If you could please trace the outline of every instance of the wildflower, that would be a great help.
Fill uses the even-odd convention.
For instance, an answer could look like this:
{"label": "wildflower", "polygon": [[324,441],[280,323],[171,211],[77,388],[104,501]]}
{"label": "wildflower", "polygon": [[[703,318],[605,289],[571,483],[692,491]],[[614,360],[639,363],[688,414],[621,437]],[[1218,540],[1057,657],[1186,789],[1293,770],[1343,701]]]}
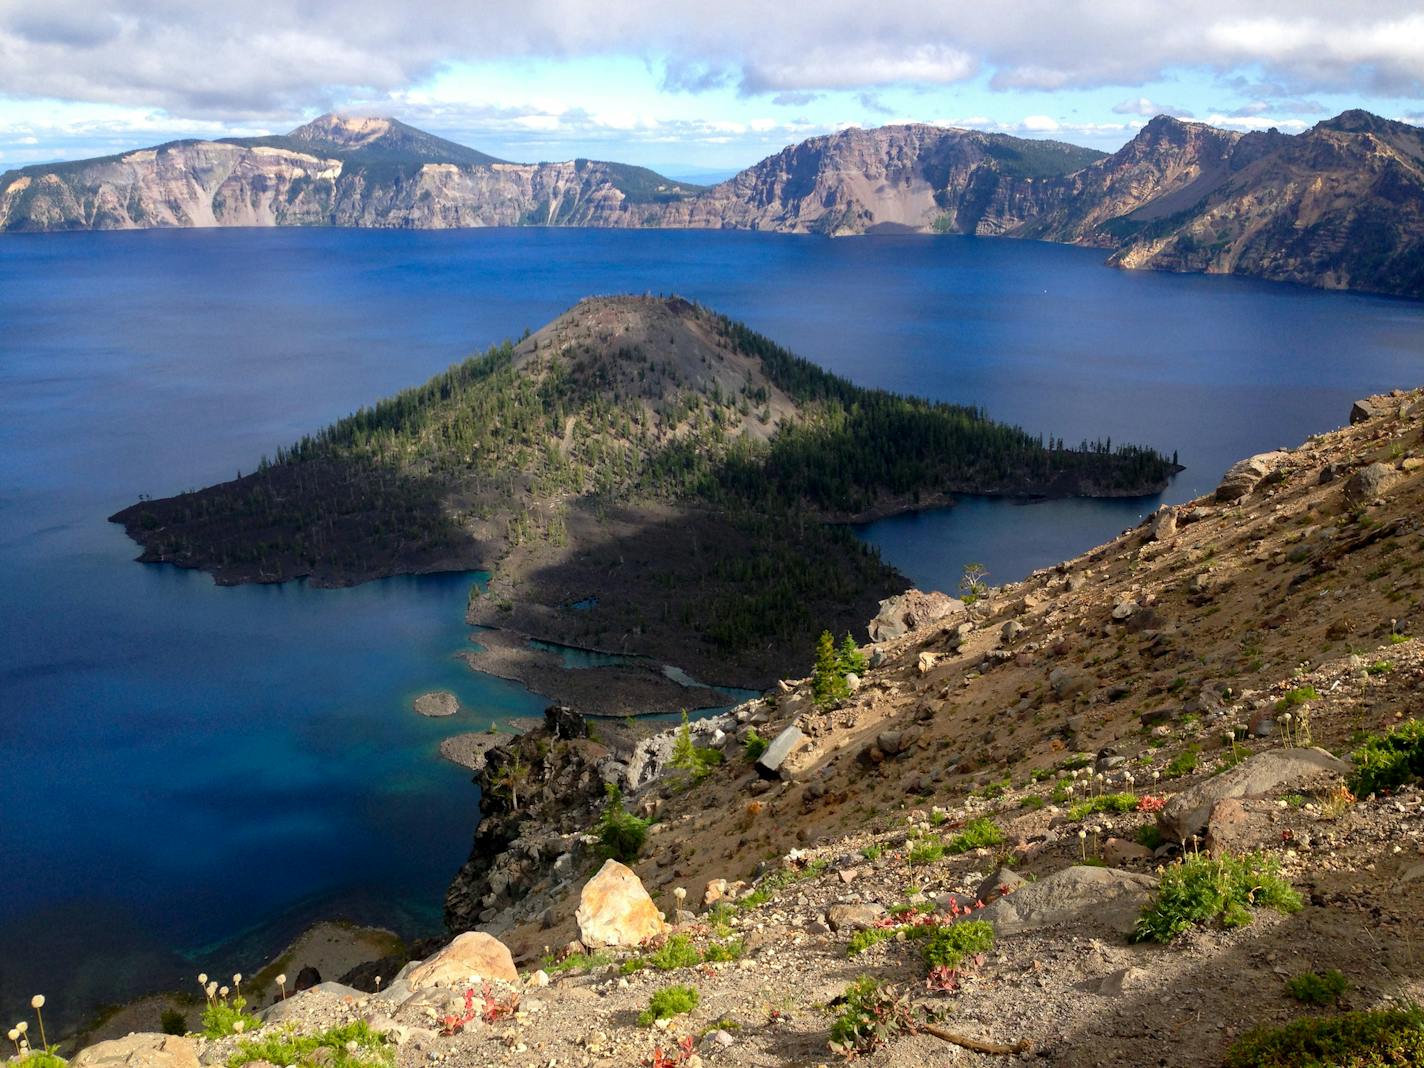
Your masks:
{"label": "wildflower", "polygon": [[239,1034],[243,1032],[245,1028],[245,1020],[239,1019],[234,1021],[232,1026],[235,1033]]}
{"label": "wildflower", "polygon": [[382,977],[378,975],[375,977],[374,982],[377,992],[379,992],[382,981]]}
{"label": "wildflower", "polygon": [[218,993],[220,998],[226,999],[229,993],[229,987],[225,986],[219,987]]}
{"label": "wildflower", "polygon": [[35,1012],[41,1036],[41,1044],[43,1048],[48,1048],[48,1044],[42,1017],[41,1009],[45,1003],[45,997],[41,994],[35,994],[31,1000],[31,1005]]}
{"label": "wildflower", "polygon": [[206,973],[200,973],[198,976],[198,981],[201,986],[205,987],[208,982],[208,977]]}
{"label": "wildflower", "polygon": [[17,1029],[12,1028],[7,1032],[7,1036],[16,1048],[17,1056],[20,1052],[19,1039],[20,1033]]}
{"label": "wildflower", "polygon": [[233,975],[233,984],[234,988],[240,991],[240,984],[243,978],[240,972]]}
{"label": "wildflower", "polygon": [[1080,848],[1082,859],[1086,861],[1086,841],[1087,833],[1085,829],[1080,829],[1078,835],[1080,842]]}
{"label": "wildflower", "polygon": [[281,995],[282,1001],[286,999],[285,983],[287,979],[286,973],[280,973],[275,978],[276,981],[281,989]]}

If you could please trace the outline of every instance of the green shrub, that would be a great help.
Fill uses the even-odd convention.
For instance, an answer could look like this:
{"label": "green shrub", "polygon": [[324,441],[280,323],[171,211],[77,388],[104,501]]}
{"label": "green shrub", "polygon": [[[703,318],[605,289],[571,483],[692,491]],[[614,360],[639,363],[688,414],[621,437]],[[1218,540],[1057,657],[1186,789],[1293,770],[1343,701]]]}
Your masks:
{"label": "green shrub", "polygon": [[1424,1011],[1415,1005],[1408,1008],[1345,1013],[1327,1017],[1305,1017],[1278,1028],[1258,1028],[1242,1036],[1227,1052],[1226,1068],[1380,1068],[1424,1064]]}
{"label": "green shrub", "polygon": [[679,1015],[689,1013],[696,1008],[700,1000],[700,994],[695,986],[675,985],[660,989],[652,994],[648,1008],[638,1015],[638,1023],[645,1027],[652,1026],[656,1020],[667,1020]]}
{"label": "green shrub", "polygon": [[1136,835],[1136,840],[1138,844],[1150,849],[1155,850],[1164,843],[1163,835],[1155,823],[1145,825],[1139,829]]}
{"label": "green shrub", "polygon": [[595,825],[594,832],[600,840],[600,853],[627,865],[635,862],[645,842],[649,822],[627,812],[623,804],[621,791],[612,783],[606,785],[607,801],[599,822]]}
{"label": "green shrub", "polygon": [[665,971],[696,966],[702,962],[704,956],[692,943],[690,936],[683,934],[674,934],[661,947],[640,957],[632,958],[623,962],[619,970],[626,975],[648,968]]}
{"label": "green shrub", "polygon": [[1361,747],[1352,754],[1354,770],[1349,783],[1350,790],[1360,798],[1387,789],[1393,789],[1407,782],[1424,776],[1424,720],[1408,719],[1381,735],[1368,736]]}
{"label": "green shrub", "polygon": [[1198,752],[1194,747],[1181,752],[1166,765],[1163,772],[1165,778],[1174,778],[1189,774],[1196,769],[1198,762]]}
{"label": "green shrub", "polygon": [[1322,1006],[1339,1003],[1348,988],[1348,982],[1340,971],[1332,969],[1322,973],[1308,971],[1288,979],[1285,984],[1287,992],[1297,1000],[1309,1005]]}
{"label": "green shrub", "polygon": [[753,726],[749,730],[744,742],[744,752],[746,759],[750,762],[755,762],[765,751],[770,743],[768,739],[761,737]]}
{"label": "green shrub", "polygon": [[1106,794],[1090,798],[1073,806],[1069,811],[1068,816],[1071,821],[1079,821],[1097,813],[1112,813],[1121,814],[1136,811],[1139,798],[1134,793],[1119,793],[1117,794]]}
{"label": "green shrub", "polygon": [[739,959],[745,954],[744,945],[740,939],[730,939],[724,942],[713,942],[709,943],[703,953],[703,960],[710,963],[735,961]]}
{"label": "green shrub", "polygon": [[1293,913],[1302,907],[1300,897],[1279,874],[1279,865],[1275,858],[1260,854],[1214,858],[1199,854],[1182,860],[1166,869],[1150,901],[1141,914],[1132,937],[1134,941],[1170,942],[1192,927],[1218,921],[1225,927],[1245,926],[1251,922],[1251,909],[1267,907],[1283,913]]}
{"label": "green shrub", "polygon": [[923,865],[937,862],[944,856],[946,847],[942,842],[931,839],[926,839],[912,845],[909,851],[908,858],[910,865]]}
{"label": "green shrub", "polygon": [[208,1039],[217,1039],[238,1033],[239,1029],[235,1026],[241,1021],[243,1030],[256,1028],[260,1023],[255,1016],[245,1013],[246,999],[239,995],[229,999],[211,999],[202,1013],[202,1032]]}
{"label": "green shrub", "polygon": [[990,950],[994,942],[994,931],[991,923],[983,920],[963,920],[952,924],[936,927],[928,936],[922,950],[923,959],[928,967],[958,968],[965,958]]}
{"label": "green shrub", "polygon": [[[240,1042],[237,1051],[228,1058],[228,1068],[240,1068],[250,1062],[265,1062],[277,1065],[302,1065],[320,1062],[328,1068],[389,1068],[394,1062],[394,1048],[388,1045],[384,1035],[374,1030],[363,1020],[314,1034],[299,1034],[291,1030],[284,1030]],[[313,1056],[320,1048],[332,1051],[319,1058]]]}
{"label": "green shrub", "polygon": [[860,955],[879,943],[893,939],[901,928],[897,927],[873,927],[861,929],[853,933],[849,941],[847,955],[853,957]]}
{"label": "green shrub", "polygon": [[591,953],[573,953],[561,958],[548,953],[540,962],[539,968],[551,975],[567,972],[582,971],[605,967],[613,963],[613,956],[604,952],[593,952]]}
{"label": "green shrub", "polygon": [[1382,659],[1374,662],[1366,667],[1366,673],[1372,676],[1384,675],[1394,670],[1395,666],[1394,661]]}
{"label": "green shrub", "polygon": [[869,861],[873,861],[879,858],[884,852],[884,847],[877,843],[873,843],[862,848],[860,852],[863,858]]}
{"label": "green shrub", "polygon": [[187,1034],[187,1021],[185,1015],[177,1009],[167,1008],[162,1011],[160,1018],[161,1031],[165,1034],[179,1036]]}
{"label": "green shrub", "polygon": [[32,1049],[25,1056],[5,1061],[6,1068],[66,1068],[67,1061],[56,1054],[52,1048],[47,1050]]}
{"label": "green shrub", "polygon": [[1305,686],[1291,689],[1278,700],[1275,705],[1275,711],[1279,713],[1292,710],[1314,700],[1318,700],[1321,694],[1312,686]]}
{"label": "green shrub", "polygon": [[961,854],[977,848],[992,847],[1003,843],[1004,837],[1002,830],[988,817],[980,817],[968,822],[959,834],[954,835],[947,844],[948,851],[952,854]]}
{"label": "green shrub", "polygon": [[849,1057],[875,1050],[897,1035],[914,1029],[914,1017],[907,998],[888,986],[883,986],[870,976],[862,976],[849,986],[839,1000],[843,1006],[830,1030],[830,1050]]}

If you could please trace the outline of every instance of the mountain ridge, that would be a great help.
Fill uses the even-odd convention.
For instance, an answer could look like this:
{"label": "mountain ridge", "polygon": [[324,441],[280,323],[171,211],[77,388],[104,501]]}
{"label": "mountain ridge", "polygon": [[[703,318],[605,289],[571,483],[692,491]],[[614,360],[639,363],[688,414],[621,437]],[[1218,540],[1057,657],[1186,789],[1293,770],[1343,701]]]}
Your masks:
{"label": "mountain ridge", "polygon": [[793,144],[712,187],[674,181],[645,168],[607,161],[512,164],[386,118],[324,116],[281,137],[176,142],[94,160],[27,167],[0,175],[0,232],[180,226],[320,225],[431,228],[534,225],[746,229],[831,235],[940,232],[1046,240],[1104,249],[1110,264],[1124,268],[1238,274],[1321,287],[1424,298],[1424,131],[1356,108],[1298,134],[1232,131],[1161,115],[1112,155],[1056,142],[924,124],[847,129]]}

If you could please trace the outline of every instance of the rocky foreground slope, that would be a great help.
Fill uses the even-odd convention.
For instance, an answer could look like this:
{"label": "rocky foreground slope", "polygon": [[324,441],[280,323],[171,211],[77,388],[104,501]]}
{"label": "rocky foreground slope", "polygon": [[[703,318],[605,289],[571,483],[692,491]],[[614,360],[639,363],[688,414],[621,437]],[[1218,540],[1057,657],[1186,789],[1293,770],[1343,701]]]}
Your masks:
{"label": "rocky foreground slope", "polygon": [[532,165],[507,163],[386,119],[325,116],[283,137],[179,142],[103,159],[30,167],[0,175],[0,230],[124,229],[133,227],[302,225],[444,227],[539,225],[729,228],[840,235],[882,232],[942,232],[1032,238],[1107,248],[1112,263],[1124,267],[1242,274],[1323,287],[1424,297],[1424,141],[1419,128],[1354,109],[1293,137],[1272,131],[1243,134],[1159,115],[1112,156],[1057,142],[917,124],[842,131],[787,147],[719,185],[704,189],[623,164],[582,160]]}
{"label": "rocky foreground slope", "polygon": [[[243,1064],[288,1056],[288,1047],[244,1045],[295,1030],[314,1044],[294,1058],[316,1065],[344,1055],[366,1064],[748,1066],[832,1064],[854,984],[864,977],[899,991],[905,1002],[878,1001],[880,1041],[866,1041],[866,1064],[1242,1065],[1420,1063],[1424,1026],[1404,1008],[1424,996],[1418,956],[1424,909],[1424,733],[1410,726],[1424,711],[1424,646],[1415,638],[1424,586],[1424,390],[1360,401],[1348,427],[1235,465],[1213,495],[1161,513],[1096,550],[966,602],[919,592],[888,600],[871,625],[865,666],[836,694],[813,678],[788,682],[716,719],[629,743],[591,730],[575,712],[551,709],[545,727],[491,750],[482,777],[485,838],[450,893],[451,923],[482,927],[414,966],[388,959],[332,984],[283,1002],[241,1035],[200,1041],[142,1036],[80,1055],[80,1068],[111,1064]],[[1272,1060],[1237,1045],[1252,1028],[1303,1020],[1313,1036],[1351,1010],[1391,1010],[1370,1049],[1393,1043],[1396,1060],[1367,1062],[1289,1052]],[[628,811],[655,818],[630,870],[599,857],[606,782],[620,786]],[[1234,906],[1219,902],[1193,923],[1183,880],[1215,859],[1248,873]],[[1378,737],[1395,731],[1398,778],[1385,779]],[[927,967],[926,955],[958,946],[955,966]]]}

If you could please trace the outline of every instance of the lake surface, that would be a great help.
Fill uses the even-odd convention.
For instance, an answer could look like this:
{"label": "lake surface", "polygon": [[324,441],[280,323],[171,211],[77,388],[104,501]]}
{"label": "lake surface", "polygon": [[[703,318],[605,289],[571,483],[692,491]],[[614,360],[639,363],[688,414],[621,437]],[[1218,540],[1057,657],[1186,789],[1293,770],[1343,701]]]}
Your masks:
{"label": "lake surface", "polygon": [[[471,575],[389,580],[344,591],[215,586],[203,575],[131,563],[137,549],[105,517],[142,494],[165,495],[251,470],[261,454],[489,344],[543,323],[586,294],[674,290],[727,313],[859,383],[985,406],[994,416],[1073,441],[1103,435],[1177,451],[1187,468],[1166,496],[1178,501],[1210,488],[1233,460],[1342,423],[1355,396],[1424,381],[1424,307],[1223,278],[1126,273],[1103,268],[1091,250],[957,238],[827,239],[756,234],[566,231],[421,232],[249,230],[0,237],[0,911],[0,1019],[43,989],[56,1016],[71,1019],[105,1000],[252,966],[312,918],[336,913],[418,934],[436,930],[444,886],[467,852],[479,800],[465,772],[435,758],[440,737],[508,716],[537,714],[544,702],[515,685],[472,673],[453,657],[471,641],[461,619]],[[980,560],[1000,582],[1078,552],[1135,523],[1157,500],[1031,504],[968,500],[957,508],[876,522],[861,531],[917,583],[952,588],[964,562]],[[416,692],[452,689],[472,711],[450,721],[420,719],[405,707]]]}

